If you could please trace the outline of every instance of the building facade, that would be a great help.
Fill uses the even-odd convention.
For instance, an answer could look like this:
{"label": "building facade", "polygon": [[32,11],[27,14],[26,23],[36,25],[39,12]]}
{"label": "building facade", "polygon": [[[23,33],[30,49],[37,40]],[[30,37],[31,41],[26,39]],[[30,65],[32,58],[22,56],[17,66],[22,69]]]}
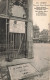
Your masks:
{"label": "building facade", "polygon": [[[32,30],[33,26],[32,28],[33,23],[32,14],[33,0],[29,1],[31,0],[1,0],[0,2],[0,6],[3,6],[1,7],[0,8],[0,33],[1,37],[0,42],[0,49],[4,49],[2,50],[3,52],[6,51],[6,54],[12,53],[16,55],[17,53],[17,55],[20,54],[18,55],[22,54],[22,56],[32,58],[32,33],[33,31]],[[3,44],[4,46],[5,47],[2,46]]]}

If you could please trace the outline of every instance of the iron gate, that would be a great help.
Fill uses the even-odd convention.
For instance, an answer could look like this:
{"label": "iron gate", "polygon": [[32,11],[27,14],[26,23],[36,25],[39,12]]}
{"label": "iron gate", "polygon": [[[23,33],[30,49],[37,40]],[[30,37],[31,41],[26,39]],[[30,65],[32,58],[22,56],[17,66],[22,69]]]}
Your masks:
{"label": "iron gate", "polygon": [[9,20],[6,20],[6,45],[7,43],[6,48],[6,53],[8,56],[9,59],[10,57],[13,58],[19,58],[26,57],[26,25],[25,28],[25,33],[17,33],[9,32]]}

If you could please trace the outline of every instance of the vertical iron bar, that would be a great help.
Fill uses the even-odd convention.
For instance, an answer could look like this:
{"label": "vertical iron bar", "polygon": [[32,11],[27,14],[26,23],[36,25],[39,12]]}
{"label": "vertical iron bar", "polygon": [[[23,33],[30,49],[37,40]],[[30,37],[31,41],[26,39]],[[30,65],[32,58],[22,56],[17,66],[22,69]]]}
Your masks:
{"label": "vertical iron bar", "polygon": [[25,21],[25,57],[27,57],[27,23]]}
{"label": "vertical iron bar", "polygon": [[15,54],[14,53],[14,32],[13,34],[13,51],[12,55],[13,59]]}
{"label": "vertical iron bar", "polygon": [[[7,50],[7,17],[6,19],[6,52]],[[8,0],[6,0],[6,16],[7,16],[8,4]],[[7,55],[7,52],[6,53]]]}
{"label": "vertical iron bar", "polygon": [[13,51],[14,49],[14,32],[13,34]]}
{"label": "vertical iron bar", "polygon": [[20,45],[21,43],[21,32],[20,34]]}
{"label": "vertical iron bar", "polygon": [[9,25],[8,27],[8,51],[9,49]]}
{"label": "vertical iron bar", "polygon": [[6,20],[6,52],[7,50],[7,18]]}

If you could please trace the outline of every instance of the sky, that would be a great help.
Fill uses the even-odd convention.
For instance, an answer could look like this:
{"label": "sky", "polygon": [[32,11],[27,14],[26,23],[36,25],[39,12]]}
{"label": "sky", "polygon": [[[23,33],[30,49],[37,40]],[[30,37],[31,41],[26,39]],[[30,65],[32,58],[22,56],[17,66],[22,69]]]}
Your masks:
{"label": "sky", "polygon": [[[48,25],[50,22],[50,0],[40,0],[36,1],[38,0],[33,0],[33,24],[39,26],[41,32],[43,29],[48,29],[49,26]],[[38,11],[41,11],[36,9],[38,8],[36,7],[46,7],[48,9],[45,9],[45,11],[48,11],[44,13],[46,14],[45,17],[43,13],[41,17],[41,13],[39,17],[38,13],[39,15]],[[44,11],[44,10],[44,8],[42,8],[41,12],[42,11]],[[42,5],[44,6],[39,6]],[[45,5],[46,5],[47,6],[45,6]],[[36,12],[35,13],[35,11],[36,11]],[[37,15],[36,16],[36,14],[37,14]]]}

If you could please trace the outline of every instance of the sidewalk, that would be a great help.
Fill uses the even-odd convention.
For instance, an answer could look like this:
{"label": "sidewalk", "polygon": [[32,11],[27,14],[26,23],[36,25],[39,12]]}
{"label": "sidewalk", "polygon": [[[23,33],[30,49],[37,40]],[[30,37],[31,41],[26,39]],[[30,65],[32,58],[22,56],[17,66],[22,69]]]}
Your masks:
{"label": "sidewalk", "polygon": [[10,62],[5,61],[5,59],[2,59],[1,63],[0,61],[0,66],[7,66],[20,64],[26,63],[30,63],[37,71],[42,71],[43,69],[50,68],[50,61],[47,60],[42,58],[43,59],[37,58],[39,59],[35,58],[31,59],[25,58],[21,58],[23,59],[15,59]]}
{"label": "sidewalk", "polygon": [[[48,60],[44,59],[42,59],[38,58],[38,60],[35,58],[31,59],[23,58],[21,59],[15,59],[11,62],[7,62],[4,60],[3,59],[0,63],[0,66],[4,67],[7,66],[15,65],[28,63],[32,65],[30,66],[33,66],[34,72],[33,72],[35,80],[39,79],[37,80],[43,80],[44,77],[44,80],[48,80],[48,74],[50,77],[50,60],[48,65]],[[49,75],[48,73],[49,70]],[[39,76],[42,75],[41,77]],[[43,64],[43,65],[42,66],[42,64]],[[50,80],[50,79],[49,78],[49,80]]]}

